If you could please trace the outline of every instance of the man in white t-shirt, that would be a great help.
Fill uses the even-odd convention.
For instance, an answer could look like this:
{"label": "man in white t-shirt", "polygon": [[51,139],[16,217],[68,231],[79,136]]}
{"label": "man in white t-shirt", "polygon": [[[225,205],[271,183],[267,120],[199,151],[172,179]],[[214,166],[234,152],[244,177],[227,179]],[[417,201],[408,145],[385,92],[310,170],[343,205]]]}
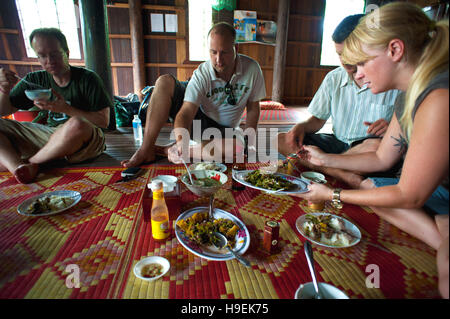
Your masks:
{"label": "man in white t-shirt", "polygon": [[[175,131],[179,128],[184,128],[191,131],[190,135],[194,140],[203,139],[210,143],[211,137],[200,136],[209,128],[217,128],[223,138],[227,129],[236,130],[239,126],[243,111],[247,108],[246,127],[256,130],[260,114],[259,101],[266,96],[264,79],[259,64],[251,58],[237,53],[235,42],[235,30],[230,24],[221,22],[213,26],[208,34],[208,41],[210,52],[210,60],[203,63],[195,70],[191,79],[187,82],[181,82],[170,75],[164,75],[158,78],[151,96],[147,112],[143,143],[131,158],[121,163],[124,167],[137,166],[145,162],[151,162],[155,160],[155,155],[167,155],[167,148],[155,145],[159,132],[166,121],[174,119]],[[220,139],[215,139],[217,143],[221,143]],[[198,147],[202,147],[201,142]]]}
{"label": "man in white t-shirt", "polygon": [[[221,22],[213,26],[208,35],[210,60],[201,64],[194,72],[192,77],[187,86],[183,104],[176,116],[174,124],[174,129],[176,144],[169,150],[168,159],[173,162],[180,162],[180,156],[185,155],[189,148],[189,137],[203,142],[199,145],[200,150],[207,142],[211,153],[200,153],[203,160],[220,159],[226,159],[230,153],[225,154],[228,143],[235,138],[228,139],[227,133],[235,132],[238,142],[241,135],[235,131],[239,126],[243,112],[247,110],[246,129],[250,128],[256,132],[260,112],[259,103],[266,95],[264,80],[259,64],[249,57],[237,53],[235,42],[235,30],[230,24]],[[214,154],[214,149],[222,149],[222,154]],[[213,138],[204,131],[210,128],[214,129],[210,131]],[[195,159],[196,150],[191,151]]]}
{"label": "man in white t-shirt", "polygon": [[[400,91],[394,90],[374,95],[368,87],[363,85],[362,80],[355,77],[356,71],[356,66],[344,65],[328,73],[307,109],[311,115],[306,121],[297,124],[288,132],[278,134],[278,149],[281,154],[286,155],[299,152],[303,145],[314,145],[328,153],[358,153],[376,150],[387,128],[393,114],[395,101]],[[356,26],[363,15],[359,14],[346,17],[336,28],[332,37],[335,44],[337,54],[340,56],[344,46],[344,42]],[[310,169],[320,171],[343,180],[353,187],[358,187],[363,178],[358,172],[353,172],[336,169],[312,166],[309,162],[300,162],[306,166],[310,166]],[[331,116],[333,134],[317,133]]]}

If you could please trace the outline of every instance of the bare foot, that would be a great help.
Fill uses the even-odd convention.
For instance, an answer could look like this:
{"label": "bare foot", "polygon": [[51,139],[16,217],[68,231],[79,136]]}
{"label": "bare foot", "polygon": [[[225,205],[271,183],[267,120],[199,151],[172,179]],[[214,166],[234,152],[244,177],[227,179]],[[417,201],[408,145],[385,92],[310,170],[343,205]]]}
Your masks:
{"label": "bare foot", "polygon": [[363,176],[351,171],[334,168],[316,166],[307,161],[299,159],[300,164],[301,164],[309,169],[320,172],[325,174],[336,178],[348,184],[351,188],[356,189],[360,188],[360,185],[364,178]]}
{"label": "bare foot", "polygon": [[175,143],[165,145],[161,146],[162,145],[156,145],[150,150],[145,149],[141,147],[137,150],[129,160],[125,160],[121,162],[121,165],[126,168],[131,167],[136,167],[144,163],[148,163],[152,162],[156,160],[156,156],[163,156],[167,157],[168,153],[168,148]]}
{"label": "bare foot", "polygon": [[154,152],[149,152],[141,148],[139,148],[133,155],[129,160],[125,160],[121,162],[122,166],[127,168],[132,167],[136,167],[143,163],[150,162],[154,161],[156,156]]}
{"label": "bare foot", "polygon": [[38,174],[39,166],[40,165],[32,163],[29,163],[25,164],[19,165],[13,173],[16,179],[19,183],[26,184],[33,182]]}
{"label": "bare foot", "polygon": [[4,166],[1,164],[0,165],[0,172],[4,172],[9,170]]}
{"label": "bare foot", "polygon": [[328,174],[333,176],[348,184],[351,188],[356,189],[360,188],[360,184],[364,179],[364,177],[355,173],[350,171],[340,170],[336,169],[336,171],[334,172],[328,173]]}

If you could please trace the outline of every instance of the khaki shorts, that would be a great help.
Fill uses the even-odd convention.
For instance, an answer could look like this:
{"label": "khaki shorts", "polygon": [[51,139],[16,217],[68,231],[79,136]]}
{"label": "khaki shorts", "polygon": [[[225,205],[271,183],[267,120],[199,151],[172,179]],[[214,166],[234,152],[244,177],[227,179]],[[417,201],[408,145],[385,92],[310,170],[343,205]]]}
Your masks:
{"label": "khaki shorts", "polygon": [[[49,126],[28,122],[19,122],[7,119],[0,119],[0,132],[7,137],[13,146],[23,159],[27,159],[31,157],[46,145],[51,135],[63,125],[63,124],[57,127],[47,127]],[[91,140],[83,145],[81,149],[74,153],[65,157],[65,160],[70,163],[77,163],[100,156],[106,148],[105,141],[105,137],[103,132],[100,128],[93,126],[93,134]]]}

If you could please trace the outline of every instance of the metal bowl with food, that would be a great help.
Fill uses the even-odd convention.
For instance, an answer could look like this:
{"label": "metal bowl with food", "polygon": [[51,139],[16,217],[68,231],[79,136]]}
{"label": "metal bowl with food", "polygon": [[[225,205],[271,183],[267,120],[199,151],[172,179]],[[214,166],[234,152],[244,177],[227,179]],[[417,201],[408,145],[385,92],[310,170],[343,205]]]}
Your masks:
{"label": "metal bowl with food", "polygon": [[190,181],[189,176],[187,173],[181,176],[181,180],[187,188],[197,196],[206,196],[211,195],[215,193],[226,183],[228,179],[227,175],[221,172],[212,170],[193,170],[191,172],[193,180],[193,185]]}
{"label": "metal bowl with food", "polygon": [[49,100],[51,97],[52,93],[51,89],[38,89],[34,90],[25,90],[25,95],[31,100]]}

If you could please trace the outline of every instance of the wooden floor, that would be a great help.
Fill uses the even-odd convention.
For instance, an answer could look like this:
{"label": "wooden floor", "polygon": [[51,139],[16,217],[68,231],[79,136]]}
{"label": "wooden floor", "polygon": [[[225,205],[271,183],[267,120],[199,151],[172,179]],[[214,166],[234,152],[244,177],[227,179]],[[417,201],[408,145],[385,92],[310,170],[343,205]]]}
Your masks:
{"label": "wooden floor", "polygon": [[[124,128],[119,128],[115,131],[106,133],[106,142],[107,148],[104,154],[95,159],[95,160],[78,164],[76,166],[100,167],[105,166],[120,166],[120,162],[123,160],[129,159],[139,147],[140,145],[134,141],[132,130],[129,126]],[[264,151],[269,147],[269,128],[277,128],[278,132],[287,132],[294,124],[285,124],[282,122],[276,123],[276,124],[272,123],[269,125],[261,124],[257,127],[266,129],[267,134],[264,142],[261,138],[258,141],[258,148],[265,148]],[[161,131],[158,137],[157,142],[158,145],[164,145],[170,142],[169,138],[171,133],[172,127],[166,126]],[[306,107],[295,107],[298,111],[302,112],[302,119],[309,117]],[[320,132],[331,132],[331,123],[328,122]],[[168,163],[167,159],[162,159],[156,162],[159,163]]]}

